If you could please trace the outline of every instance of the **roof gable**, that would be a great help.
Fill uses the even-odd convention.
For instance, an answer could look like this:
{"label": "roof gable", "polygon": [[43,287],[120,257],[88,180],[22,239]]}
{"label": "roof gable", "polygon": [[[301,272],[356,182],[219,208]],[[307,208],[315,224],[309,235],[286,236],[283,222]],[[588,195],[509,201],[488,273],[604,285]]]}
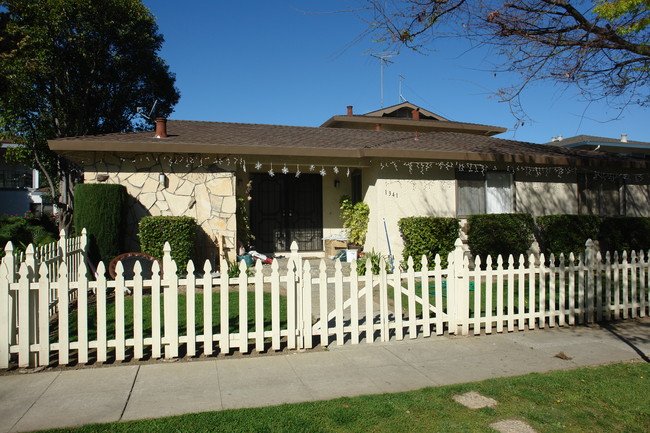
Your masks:
{"label": "roof gable", "polygon": [[444,121],[448,121],[448,119],[417,106],[407,101],[390,107],[389,107],[367,113],[362,116],[375,117],[394,117],[411,118],[411,112],[417,109],[420,113],[420,119]]}

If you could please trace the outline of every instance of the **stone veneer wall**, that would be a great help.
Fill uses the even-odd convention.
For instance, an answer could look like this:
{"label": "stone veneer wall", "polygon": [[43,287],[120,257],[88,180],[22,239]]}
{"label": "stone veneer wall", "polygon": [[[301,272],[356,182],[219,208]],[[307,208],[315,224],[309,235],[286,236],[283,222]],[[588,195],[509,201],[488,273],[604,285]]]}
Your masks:
{"label": "stone veneer wall", "polygon": [[[235,191],[236,179],[233,172],[224,169],[217,164],[202,164],[207,158],[161,154],[125,155],[100,154],[95,156],[92,163],[84,162],[84,183],[98,183],[97,175],[108,175],[107,183],[121,184],[125,186],[130,197],[129,202],[127,237],[126,247],[130,251],[140,251],[136,225],[143,216],[189,216],[195,218],[200,228],[197,238],[197,249],[194,256],[201,262],[207,258],[216,262],[218,238],[223,235],[227,255],[234,254],[236,231],[236,200]],[[160,181],[160,173],[164,173],[166,178],[164,186]]]}

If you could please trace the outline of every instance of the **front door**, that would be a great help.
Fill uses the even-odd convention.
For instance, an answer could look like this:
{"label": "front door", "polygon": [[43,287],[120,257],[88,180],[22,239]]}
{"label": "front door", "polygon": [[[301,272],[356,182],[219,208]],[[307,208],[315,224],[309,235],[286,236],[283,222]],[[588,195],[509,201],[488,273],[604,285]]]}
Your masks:
{"label": "front door", "polygon": [[303,174],[298,178],[291,174],[279,174],[272,177],[265,173],[252,173],[251,177],[253,184],[250,219],[252,232],[256,238],[253,243],[258,252],[271,253],[279,251],[289,251],[292,240],[296,241],[300,251],[322,251],[322,176],[313,174]]}

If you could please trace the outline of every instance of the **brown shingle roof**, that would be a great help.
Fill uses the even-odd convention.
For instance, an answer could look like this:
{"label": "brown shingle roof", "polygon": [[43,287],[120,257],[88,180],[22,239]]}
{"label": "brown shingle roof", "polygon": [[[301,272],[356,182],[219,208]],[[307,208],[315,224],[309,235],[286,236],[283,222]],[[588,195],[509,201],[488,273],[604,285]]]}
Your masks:
{"label": "brown shingle roof", "polygon": [[409,132],[373,131],[367,130],[213,122],[169,120],[167,126],[169,138],[156,139],[152,131],[65,138],[49,141],[50,149],[65,154],[89,151],[183,153],[302,156],[317,157],[382,157],[400,159],[457,160],[519,162],[540,164],[621,165],[639,166],[641,161],[593,152],[454,132],[432,132],[417,135]]}

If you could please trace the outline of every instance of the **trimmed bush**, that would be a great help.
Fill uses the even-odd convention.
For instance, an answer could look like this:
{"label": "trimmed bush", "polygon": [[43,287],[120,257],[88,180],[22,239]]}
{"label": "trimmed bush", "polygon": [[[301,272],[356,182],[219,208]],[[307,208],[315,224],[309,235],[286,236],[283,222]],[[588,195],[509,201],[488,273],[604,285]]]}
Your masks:
{"label": "trimmed bush", "polygon": [[642,250],[647,251],[650,247],[650,218],[644,217],[607,217],[602,219],[598,239],[600,243],[600,249],[603,255],[607,251],[613,252],[616,251],[621,252],[625,250],[629,252]]}
{"label": "trimmed bush", "polygon": [[171,249],[171,257],[177,264],[179,273],[184,270],[188,262],[191,258],[196,234],[196,221],[193,217],[152,216],[148,216],[141,219],[139,223],[139,238],[142,252],[154,256],[162,261],[164,244],[166,241],[170,243]]}
{"label": "trimmed bush", "polygon": [[0,257],[4,256],[4,249],[7,243],[11,241],[15,251],[24,251],[30,243],[37,247],[48,243],[55,242],[58,238],[56,226],[52,220],[46,216],[37,217],[28,213],[25,217],[11,216],[0,216],[0,253]]}
{"label": "trimmed bush", "polygon": [[413,257],[415,267],[416,271],[421,269],[421,257],[425,255],[431,268],[433,266],[435,255],[439,253],[442,260],[443,266],[446,266],[448,254],[454,249],[454,243],[458,237],[459,233],[459,220],[455,218],[425,217],[409,217],[400,219],[398,223],[399,230],[404,243],[403,255],[404,261],[408,261],[408,257]]}
{"label": "trimmed bush", "polygon": [[126,222],[127,198],[127,191],[123,185],[109,184],[77,184],[75,188],[74,196],[75,200],[74,209],[74,225],[76,234],[80,235],[83,229],[86,228],[89,240],[89,257],[95,263],[102,261],[107,263],[114,257],[123,252],[124,229]]}
{"label": "trimmed bush", "polygon": [[495,260],[500,253],[505,261],[511,253],[517,259],[520,254],[525,254],[534,240],[535,225],[533,217],[529,214],[481,214],[468,216],[469,229],[468,234],[468,244],[473,255],[480,256],[484,264],[488,254]]}
{"label": "trimmed bush", "polygon": [[341,213],[341,218],[343,222],[343,227],[347,229],[348,238],[350,243],[358,245],[362,245],[365,243],[365,239],[368,227],[370,209],[368,205],[364,202],[353,203],[350,197],[344,194],[339,201]]}
{"label": "trimmed bush", "polygon": [[576,255],[584,252],[585,244],[588,239],[597,240],[600,228],[601,221],[600,217],[592,215],[578,215],[561,214],[553,215],[541,216],[537,218],[537,224],[539,232],[538,238],[541,249],[546,255],[553,253],[556,257],[563,253],[567,256],[572,252]]}

